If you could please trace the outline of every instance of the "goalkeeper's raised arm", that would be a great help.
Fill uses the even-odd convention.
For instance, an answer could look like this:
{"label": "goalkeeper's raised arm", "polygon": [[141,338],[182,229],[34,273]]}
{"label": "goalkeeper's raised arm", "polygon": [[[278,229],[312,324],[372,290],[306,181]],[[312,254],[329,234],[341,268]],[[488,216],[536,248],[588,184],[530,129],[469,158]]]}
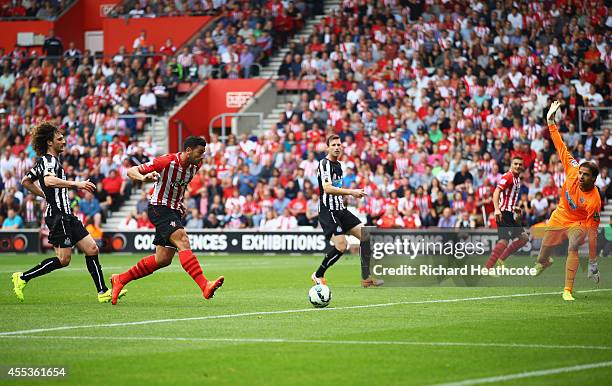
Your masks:
{"label": "goalkeeper's raised arm", "polygon": [[547,121],[549,132],[555,148],[563,165],[565,172],[567,173],[571,170],[575,169],[577,170],[579,165],[568,150],[560,134],[555,120],[555,116],[560,106],[560,101],[553,101],[547,113]]}

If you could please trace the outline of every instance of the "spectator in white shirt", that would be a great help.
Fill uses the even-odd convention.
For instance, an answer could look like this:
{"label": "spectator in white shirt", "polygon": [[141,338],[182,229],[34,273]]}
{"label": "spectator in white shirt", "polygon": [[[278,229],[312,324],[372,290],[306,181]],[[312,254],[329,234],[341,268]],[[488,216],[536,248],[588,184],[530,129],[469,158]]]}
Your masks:
{"label": "spectator in white shirt", "polygon": [[580,81],[573,81],[574,84],[576,88],[577,93],[583,97],[584,97],[590,92],[591,84],[587,82],[583,79],[578,80]]}
{"label": "spectator in white shirt", "polygon": [[133,49],[142,48],[146,47],[146,33],[145,31],[141,31],[140,35],[134,40],[133,45]]}
{"label": "spectator in white shirt", "polygon": [[601,192],[605,195],[608,187],[611,181],[611,179],[608,174],[608,168],[601,168],[601,172],[596,180],[595,185],[599,188]]}
{"label": "spectator in white shirt", "polygon": [[131,10],[128,13],[130,17],[137,18],[143,17],[145,13],[144,9],[142,9],[141,3],[137,1],[135,4],[135,7]]}
{"label": "spectator in white shirt", "polygon": [[518,12],[518,8],[514,7],[513,8],[511,14],[507,15],[507,19],[511,24],[513,29],[517,29],[522,30],[523,28],[523,16]]}
{"label": "spectator in white shirt", "polygon": [[287,207],[283,210],[283,214],[277,218],[277,225],[279,230],[290,230],[295,229],[298,227],[298,223],[296,217],[292,215],[291,214],[288,208]]}
{"label": "spectator in white shirt", "polygon": [[531,201],[531,207],[533,211],[531,220],[532,224],[534,224],[544,220],[548,214],[548,209],[549,205],[547,199],[543,196],[542,192],[537,192],[535,196]]}
{"label": "spectator in white shirt", "polygon": [[592,106],[596,107],[600,106],[603,102],[603,98],[601,94],[596,91],[595,86],[591,85],[590,84],[589,92],[582,96],[588,98]]}
{"label": "spectator in white shirt", "polygon": [[354,104],[356,104],[359,99],[363,94],[363,91],[358,88],[358,86],[357,82],[353,82],[352,84],[352,88],[347,94],[347,100]]}
{"label": "spectator in white shirt", "polygon": [[140,110],[149,113],[154,113],[157,108],[157,99],[154,93],[152,93],[149,85],[144,86],[144,91],[139,100],[139,104]]}
{"label": "spectator in white shirt", "polygon": [[151,135],[146,135],[145,137],[145,141],[140,143],[139,146],[141,146],[144,150],[145,155],[146,155],[151,158],[156,156],[157,154],[157,144],[154,143]]}
{"label": "spectator in white shirt", "polygon": [[259,225],[260,230],[278,230],[279,228],[279,222],[276,213],[273,209],[270,209],[266,214],[265,218],[261,220],[260,224]]}

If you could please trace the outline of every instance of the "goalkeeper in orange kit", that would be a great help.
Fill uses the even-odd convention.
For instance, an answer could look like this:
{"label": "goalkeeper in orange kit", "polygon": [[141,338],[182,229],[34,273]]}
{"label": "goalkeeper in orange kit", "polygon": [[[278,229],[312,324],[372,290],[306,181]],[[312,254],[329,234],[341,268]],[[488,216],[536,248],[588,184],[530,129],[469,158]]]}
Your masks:
{"label": "goalkeeper in orange kit", "polygon": [[563,300],[574,300],[572,293],[574,280],[579,263],[578,250],[588,237],[589,243],[589,263],[588,276],[599,283],[599,272],[597,262],[597,232],[600,221],[601,198],[598,190],[594,184],[599,172],[598,166],[592,162],[586,161],[580,164],[572,157],[562,139],[555,122],[555,115],[560,106],[559,101],[554,101],[547,114],[547,121],[550,134],[565,171],[566,179],[560,191],[560,201],[558,206],[553,212],[548,222],[537,263],[535,267],[538,275],[552,263],[551,255],[554,247],[568,239],[569,243],[566,264],[566,270],[565,287],[563,293]]}

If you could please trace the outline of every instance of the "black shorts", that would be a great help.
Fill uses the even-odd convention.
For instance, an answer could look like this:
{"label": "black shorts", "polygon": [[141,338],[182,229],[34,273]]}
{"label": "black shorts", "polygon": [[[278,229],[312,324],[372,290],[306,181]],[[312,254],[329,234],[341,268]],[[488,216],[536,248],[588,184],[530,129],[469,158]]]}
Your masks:
{"label": "black shorts", "polygon": [[499,239],[508,240],[508,241],[519,237],[524,231],[520,223],[515,220],[514,213],[509,211],[502,211],[502,218],[500,223],[496,219],[498,234]]}
{"label": "black shorts", "polygon": [[362,223],[359,219],[347,209],[336,211],[331,211],[323,208],[319,213],[319,223],[320,223],[326,238],[329,239],[335,235],[340,235],[348,233],[353,228]]}
{"label": "black shorts", "polygon": [[170,237],[176,230],[184,228],[181,217],[180,212],[165,206],[149,205],[147,210],[150,221],[154,224],[156,232],[153,244],[171,248],[177,248],[170,242]]}
{"label": "black shorts", "polygon": [[50,231],[48,239],[50,244],[57,248],[71,248],[84,238],[88,236],[89,233],[79,219],[73,215],[65,214],[57,214],[57,215],[46,217],[45,221]]}

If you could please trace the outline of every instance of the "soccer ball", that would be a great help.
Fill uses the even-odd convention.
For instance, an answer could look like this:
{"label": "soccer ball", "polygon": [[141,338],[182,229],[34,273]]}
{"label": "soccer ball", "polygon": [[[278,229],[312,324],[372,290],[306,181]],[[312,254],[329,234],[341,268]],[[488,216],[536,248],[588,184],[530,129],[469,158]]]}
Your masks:
{"label": "soccer ball", "polygon": [[326,307],[330,303],[332,296],[331,291],[328,286],[324,285],[317,284],[309,290],[308,297],[312,305],[317,308],[321,308]]}

